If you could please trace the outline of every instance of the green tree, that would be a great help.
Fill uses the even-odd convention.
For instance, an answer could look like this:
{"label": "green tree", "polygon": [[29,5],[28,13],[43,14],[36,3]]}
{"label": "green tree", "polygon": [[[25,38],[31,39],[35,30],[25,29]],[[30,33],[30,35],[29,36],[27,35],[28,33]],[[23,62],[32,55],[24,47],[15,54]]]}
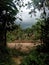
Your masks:
{"label": "green tree", "polygon": [[14,0],[3,0],[5,1],[1,0],[0,1],[0,46],[6,46],[6,36],[7,30],[11,29],[13,24],[14,24],[15,18],[16,20],[15,15],[17,14],[18,10],[14,2],[12,1]]}
{"label": "green tree", "polygon": [[33,0],[33,2],[36,7],[37,8],[41,8],[39,9],[43,8],[43,12],[41,16],[42,16],[42,19],[44,19],[43,23],[44,21],[44,25],[41,25],[41,38],[44,44],[45,42],[46,46],[49,46],[49,14],[48,16],[49,12],[49,8],[48,10],[49,6],[49,0]]}
{"label": "green tree", "polygon": [[36,24],[32,26],[33,33],[34,37],[34,40],[39,40],[41,36],[41,24],[43,24],[43,21],[39,19],[38,19]]}
{"label": "green tree", "polygon": [[[7,30],[11,29],[10,30],[13,28],[14,22],[16,18],[15,19],[15,15],[17,15],[18,11],[17,6],[15,4],[16,3],[19,2],[19,0],[15,0],[17,1],[14,0],[0,0],[0,65],[13,65],[11,59],[11,57],[9,53],[7,48],[6,47],[6,38]],[[14,4],[14,2],[15,1],[15,2]]]}

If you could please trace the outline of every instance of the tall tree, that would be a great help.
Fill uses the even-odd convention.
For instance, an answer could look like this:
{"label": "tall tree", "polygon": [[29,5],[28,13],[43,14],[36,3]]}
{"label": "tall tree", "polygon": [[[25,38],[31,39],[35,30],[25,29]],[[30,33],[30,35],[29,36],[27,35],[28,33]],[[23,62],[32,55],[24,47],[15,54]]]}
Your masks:
{"label": "tall tree", "polygon": [[33,0],[34,3],[36,7],[41,9],[42,7],[43,9],[43,14],[42,12],[43,16],[42,14],[42,19],[44,19],[44,25],[41,25],[41,38],[43,42],[44,44],[45,42],[45,45],[48,49],[49,43],[49,0]]}
{"label": "tall tree", "polygon": [[[0,46],[3,45],[1,46],[6,46],[6,38],[7,28],[8,30],[12,28],[12,24],[13,25],[16,18],[15,17],[16,13],[17,15],[18,10],[15,4],[13,1],[14,0],[0,0]],[[18,0],[16,1],[15,2],[20,1]]]}

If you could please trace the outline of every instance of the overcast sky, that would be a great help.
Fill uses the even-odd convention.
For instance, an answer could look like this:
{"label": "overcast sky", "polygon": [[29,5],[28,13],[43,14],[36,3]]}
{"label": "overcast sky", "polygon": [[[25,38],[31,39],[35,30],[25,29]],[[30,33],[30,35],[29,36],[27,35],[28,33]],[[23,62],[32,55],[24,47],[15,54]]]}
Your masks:
{"label": "overcast sky", "polygon": [[[21,9],[19,10],[19,13],[17,14],[18,17],[22,18],[22,21],[20,21],[18,18],[16,21],[17,24],[21,24],[21,27],[23,27],[23,28],[31,27],[36,22],[36,18],[39,18],[40,17],[41,12],[38,11],[37,8],[36,11],[37,11],[36,16],[34,16],[34,13],[32,13],[32,18],[31,15],[29,13],[31,9],[33,9],[33,6],[31,6],[31,8],[29,9],[27,8],[27,6],[24,7],[21,7]],[[28,3],[28,1],[31,2],[31,0],[24,0],[24,2],[25,4]],[[21,23],[20,23],[21,22]]]}

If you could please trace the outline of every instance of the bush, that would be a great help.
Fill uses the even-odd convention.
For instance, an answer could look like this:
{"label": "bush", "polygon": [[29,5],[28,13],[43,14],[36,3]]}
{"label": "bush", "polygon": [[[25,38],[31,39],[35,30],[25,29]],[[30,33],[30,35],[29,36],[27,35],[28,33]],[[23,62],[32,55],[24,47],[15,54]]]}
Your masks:
{"label": "bush", "polygon": [[45,53],[38,53],[38,51],[34,50],[28,55],[29,56],[24,57],[24,59],[20,65],[49,65],[49,54]]}
{"label": "bush", "polygon": [[0,48],[0,65],[15,65],[15,64],[12,59],[10,54],[9,53],[7,48]]}

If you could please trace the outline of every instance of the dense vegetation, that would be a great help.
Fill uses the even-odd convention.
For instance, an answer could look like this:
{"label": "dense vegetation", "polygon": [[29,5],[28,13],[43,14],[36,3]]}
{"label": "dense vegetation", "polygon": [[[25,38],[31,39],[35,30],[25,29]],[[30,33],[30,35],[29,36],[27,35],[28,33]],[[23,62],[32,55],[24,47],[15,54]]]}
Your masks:
{"label": "dense vegetation", "polygon": [[[22,65],[31,65],[29,64],[34,65],[49,65],[49,52],[47,53],[42,52],[42,49],[41,52],[38,50],[34,50],[30,52],[28,56],[27,54],[26,58],[25,56],[24,59],[21,64]],[[40,49],[39,47],[38,49]],[[45,50],[45,49],[44,48],[44,50]]]}
{"label": "dense vegetation", "polygon": [[[23,30],[20,27],[16,30],[16,29],[15,30],[10,32],[9,36],[7,32],[7,38],[8,36],[10,37],[8,39],[10,39],[11,40],[11,42],[15,40],[31,40],[35,42],[36,41],[40,39],[42,41],[44,40],[40,38],[44,38],[45,36],[42,35],[41,37],[41,34],[42,34],[42,30],[41,29],[43,28],[41,26],[45,26],[45,23],[44,22],[45,22],[45,20],[38,19],[37,23],[30,28],[27,28],[27,29]],[[48,50],[49,48],[47,46],[45,46],[45,44],[43,44],[41,46],[37,46],[37,48],[35,50],[32,50],[28,54],[26,54],[19,51],[19,52],[12,52],[13,55],[17,56],[17,53],[18,53],[18,55],[20,55],[20,56],[24,56],[22,63],[20,65],[30,65],[31,64],[31,65],[49,65],[49,50]],[[12,36],[14,36],[12,39],[11,35],[10,34],[12,34]],[[17,33],[17,32],[19,32]],[[11,37],[11,39],[10,38]],[[19,31],[18,30],[19,30]],[[14,33],[13,33],[14,32]],[[45,32],[44,32],[45,33]],[[15,36],[14,35],[15,35]],[[18,36],[19,35],[19,36]],[[24,35],[24,36],[23,35]],[[8,40],[9,41],[9,40]],[[41,43],[42,43],[42,42]],[[13,50],[14,51],[14,50]],[[15,51],[16,51],[16,50]]]}
{"label": "dense vegetation", "polygon": [[[3,0],[5,1],[1,0],[0,3],[0,65],[12,65],[15,63],[13,62],[11,56],[12,58],[12,55],[18,56],[19,52],[21,57],[21,54],[24,55],[24,58],[21,64],[22,65],[49,65],[49,15],[47,15],[47,13],[45,9],[45,5],[48,9],[49,7],[49,1],[47,0],[42,1],[44,0],[33,0],[35,6],[34,7],[34,12],[35,14],[35,9],[38,8],[39,12],[42,7],[43,7],[42,19],[40,20],[38,20],[38,22],[30,28],[26,29],[27,30],[23,30],[19,27],[21,26],[15,25],[13,25],[15,20],[15,15],[17,14],[18,10],[14,3],[13,4],[13,0]],[[15,50],[9,50],[6,46],[6,32],[7,34],[7,41],[10,42],[14,41],[15,40],[23,40],[21,39],[26,40],[33,40],[34,41],[40,39],[43,43],[44,44],[40,46],[36,46],[38,47],[34,50],[31,50],[29,54],[24,54],[23,52],[23,54],[20,52],[14,49]],[[17,2],[21,0],[16,0],[18,1],[14,1]]]}
{"label": "dense vegetation", "polygon": [[[18,12],[17,6],[16,8],[14,1],[13,3],[13,0],[0,0],[0,65],[11,65],[12,63],[11,56],[10,56],[7,48],[6,47],[6,36],[7,30],[11,29],[13,25],[16,18],[15,17],[15,16]],[[16,0],[16,2],[17,2],[17,1]]]}
{"label": "dense vegetation", "polygon": [[[45,4],[48,9],[49,5],[49,1],[48,0],[44,0],[46,1],[43,3],[43,1],[42,0],[38,0],[37,2],[37,0],[33,0],[35,4],[38,8],[40,10],[38,6],[39,6],[40,3],[40,8],[43,7],[44,8],[43,15],[44,13],[44,17],[42,16],[44,20],[44,22],[41,26],[41,40],[43,43],[43,45],[39,46],[37,46],[37,49],[30,52],[30,54],[28,56],[24,57],[24,59],[21,65],[31,65],[29,64],[34,65],[49,65],[49,24],[48,26],[49,22],[49,16],[48,18],[47,13],[45,9]],[[44,4],[44,6],[42,5]]]}
{"label": "dense vegetation", "polygon": [[11,42],[15,40],[28,40],[35,41],[40,39],[41,35],[41,25],[43,24],[43,20],[40,20],[40,18],[34,26],[33,24],[31,28],[23,29],[18,25],[15,25],[15,29],[7,32],[7,42]]}

